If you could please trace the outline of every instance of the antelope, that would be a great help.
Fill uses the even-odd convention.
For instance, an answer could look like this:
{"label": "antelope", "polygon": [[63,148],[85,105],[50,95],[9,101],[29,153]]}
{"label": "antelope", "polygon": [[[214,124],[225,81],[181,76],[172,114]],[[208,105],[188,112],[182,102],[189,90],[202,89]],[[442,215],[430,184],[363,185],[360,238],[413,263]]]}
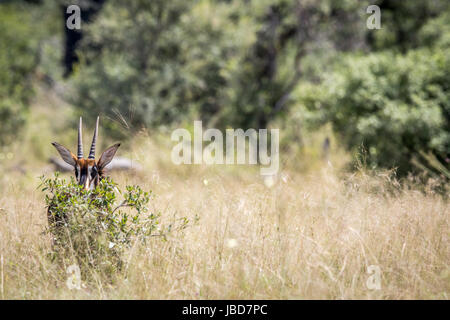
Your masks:
{"label": "antelope", "polygon": [[78,131],[78,143],[77,156],[74,155],[69,149],[54,141],[52,144],[57,150],[62,159],[69,165],[73,166],[76,179],[79,185],[82,185],[85,190],[93,190],[98,185],[99,181],[105,177],[105,168],[113,159],[117,150],[120,145],[120,143],[115,144],[107,148],[101,155],[98,161],[96,161],[95,156],[99,122],[99,117],[97,117],[96,125],[88,158],[84,160],[82,138],[82,119],[80,116]]}
{"label": "antelope", "polygon": [[[51,143],[57,150],[62,159],[68,164],[74,168],[75,175],[78,185],[82,186],[84,190],[92,190],[96,188],[99,183],[105,176],[105,168],[112,160],[120,144],[120,143],[115,144],[106,149],[101,155],[98,161],[96,161],[95,154],[97,141],[99,121],[99,117],[97,117],[96,125],[88,158],[84,160],[82,138],[82,118],[80,117],[78,129],[78,142],[77,157],[67,148],[56,142]],[[66,219],[66,217],[54,212],[54,208],[51,204],[47,209],[47,216],[49,225],[53,230],[53,234],[57,237],[61,230],[59,227]]]}
{"label": "antelope", "polygon": [[[98,161],[96,161],[95,156],[99,122],[99,117],[97,117],[96,125],[92,142],[88,158],[84,160],[82,140],[82,119],[80,116],[78,131],[78,144],[77,157],[67,148],[56,142],[51,143],[57,150],[63,160],[74,168],[75,177],[79,185],[83,186],[83,189],[88,190],[93,190],[97,186],[101,179],[105,178],[105,168],[112,160],[120,144],[120,142],[111,146],[103,152]],[[58,226],[67,217],[62,217],[52,211],[55,209],[50,205],[47,210],[48,221],[50,226]]]}

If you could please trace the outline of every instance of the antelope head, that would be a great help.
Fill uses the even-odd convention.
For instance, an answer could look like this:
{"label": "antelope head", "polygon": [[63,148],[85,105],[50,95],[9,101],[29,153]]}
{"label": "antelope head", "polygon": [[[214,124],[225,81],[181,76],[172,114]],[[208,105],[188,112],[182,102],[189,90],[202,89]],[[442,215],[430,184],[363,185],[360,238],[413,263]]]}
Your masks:
{"label": "antelope head", "polygon": [[100,180],[104,177],[104,169],[112,160],[120,144],[120,143],[115,144],[106,149],[101,155],[98,161],[96,160],[95,155],[98,131],[99,117],[97,117],[96,125],[92,142],[88,158],[84,160],[82,140],[82,118],[80,117],[78,132],[78,146],[77,157],[68,149],[59,143],[53,142],[52,144],[57,150],[63,160],[70,165],[74,167],[75,172],[75,176],[79,185],[82,185],[85,190],[87,190],[95,188]]}

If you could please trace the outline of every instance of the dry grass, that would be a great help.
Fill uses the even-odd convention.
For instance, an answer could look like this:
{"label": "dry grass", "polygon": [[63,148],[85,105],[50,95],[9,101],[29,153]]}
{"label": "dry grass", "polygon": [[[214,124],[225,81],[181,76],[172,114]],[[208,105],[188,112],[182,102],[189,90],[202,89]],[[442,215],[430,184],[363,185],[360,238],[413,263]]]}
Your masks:
{"label": "dry grass", "polygon": [[[117,174],[113,177],[122,185],[136,183],[155,192],[151,210],[161,212],[167,221],[175,216],[200,217],[198,222],[183,232],[174,234],[166,243],[155,237],[147,247],[137,245],[127,252],[125,272],[114,276],[113,283],[99,275],[80,290],[70,290],[66,285],[65,269],[48,259],[49,241],[42,233],[46,225],[43,195],[37,188],[39,171],[24,176],[14,173],[3,176],[0,183],[2,190],[0,197],[0,298],[5,299],[117,299],[375,299],[448,299],[450,287],[449,248],[448,235],[450,210],[447,202],[431,191],[420,191],[416,188],[401,186],[387,174],[374,176],[361,173],[340,178],[330,166],[310,174],[300,174],[283,170],[273,185],[269,188],[260,177],[256,168],[206,168],[197,166],[175,167],[169,164],[168,157],[159,153],[159,157],[141,159],[149,170],[139,175]],[[381,271],[381,290],[369,290],[366,285],[369,265],[377,265]],[[135,158],[145,149],[150,156],[155,150],[150,145],[136,149]]]}
{"label": "dry grass", "polygon": [[[387,173],[370,174],[362,172],[350,175],[311,159],[282,158],[283,167],[273,184],[260,178],[258,168],[234,166],[229,167],[175,166],[169,161],[172,143],[154,134],[151,140],[144,134],[134,140],[129,156],[143,164],[145,170],[139,174],[112,174],[119,185],[136,184],[153,191],[155,196],[151,203],[151,210],[161,212],[166,223],[176,217],[201,217],[198,222],[182,232],[173,234],[166,242],[154,237],[145,248],[138,244],[126,253],[124,271],[111,279],[92,270],[94,276],[79,290],[70,290],[66,284],[66,268],[49,259],[50,241],[43,233],[47,225],[44,196],[38,188],[40,174],[50,174],[42,160],[55,152],[50,145],[57,129],[49,112],[58,106],[58,100],[39,100],[33,108],[33,118],[19,144],[9,149],[13,159],[1,161],[0,195],[0,299],[198,299],[448,299],[450,287],[449,216],[449,203],[427,186],[409,183],[399,184]],[[367,287],[368,269],[373,264],[381,269],[381,290],[372,290]],[[340,150],[333,150],[331,161],[337,169],[347,161]],[[63,131],[62,142],[74,141],[76,132],[63,127]],[[57,112],[62,117],[71,110],[66,108]],[[298,173],[307,166],[311,173]],[[124,156],[125,148],[118,153]]]}

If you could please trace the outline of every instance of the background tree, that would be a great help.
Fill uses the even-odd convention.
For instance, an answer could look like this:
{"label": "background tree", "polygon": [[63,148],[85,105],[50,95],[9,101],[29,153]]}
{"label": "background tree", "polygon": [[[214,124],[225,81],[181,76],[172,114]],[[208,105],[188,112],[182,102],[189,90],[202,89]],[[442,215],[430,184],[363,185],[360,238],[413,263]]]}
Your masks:
{"label": "background tree", "polygon": [[[411,159],[427,151],[448,167],[449,148],[449,91],[447,78],[450,35],[450,6],[446,0],[436,0],[427,2],[379,0],[374,2],[353,0],[338,1],[286,0],[156,0],[152,1],[86,0],[75,1],[82,9],[82,40],[78,32],[69,32],[61,19],[66,13],[60,9],[70,3],[64,0],[2,2],[0,39],[6,50],[0,51],[0,111],[4,123],[0,131],[0,141],[7,144],[25,119],[34,84],[44,80],[73,106],[73,110],[92,122],[99,113],[114,121],[105,121],[104,125],[113,138],[128,138],[143,127],[154,129],[169,126],[191,126],[192,120],[201,119],[206,127],[265,128],[277,124],[285,129],[284,141],[289,144],[299,144],[299,134],[320,130],[325,123],[331,128],[350,151],[358,150],[363,143],[368,152],[368,161],[372,166],[385,167],[399,166],[402,174],[413,170]],[[381,30],[368,30],[366,7],[375,3],[381,7]],[[59,17],[56,31],[54,19],[55,14]],[[65,70],[58,64],[65,60]]]}

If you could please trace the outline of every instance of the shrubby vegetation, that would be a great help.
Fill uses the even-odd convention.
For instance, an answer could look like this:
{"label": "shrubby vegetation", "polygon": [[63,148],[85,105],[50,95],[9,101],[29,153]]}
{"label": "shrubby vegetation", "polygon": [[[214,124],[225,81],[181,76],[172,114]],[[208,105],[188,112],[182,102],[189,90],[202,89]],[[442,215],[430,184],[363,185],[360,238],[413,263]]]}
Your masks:
{"label": "shrubby vegetation", "polygon": [[429,50],[423,49],[410,52],[406,55],[398,55],[388,52],[379,53],[361,57],[347,56],[333,73],[317,88],[312,88],[302,97],[306,106],[318,122],[332,122],[335,130],[349,148],[357,151],[363,145],[367,151],[367,160],[371,167],[399,167],[399,173],[405,173],[410,167],[410,159],[422,152],[433,152],[443,163],[450,148],[450,99],[447,76],[450,71],[449,55],[442,49]]}
{"label": "shrubby vegetation", "polygon": [[[449,149],[449,91],[447,78],[450,35],[450,5],[444,0],[426,2],[386,0],[370,1],[349,0],[343,1],[241,0],[158,0],[152,1],[86,0],[77,2],[89,17],[82,25],[82,40],[77,45],[78,61],[67,81],[66,99],[88,120],[101,113],[115,120],[102,123],[111,137],[124,139],[132,136],[143,127],[181,126],[200,118],[207,127],[264,128],[299,114],[299,127],[312,132],[328,123],[347,149],[353,151],[363,147],[368,151],[368,163],[373,167],[398,167],[400,175],[415,169],[410,160],[420,152],[430,153],[443,165],[448,167]],[[20,123],[29,95],[27,75],[34,69],[33,55],[37,49],[33,42],[29,12],[53,14],[50,4],[57,8],[69,2],[63,0],[27,1],[35,4],[1,5],[12,13],[1,22],[9,27],[1,28],[0,37],[4,43],[14,34],[9,58],[3,51],[0,61],[2,77],[9,76],[0,86],[4,122],[0,136],[5,141],[8,133]],[[369,30],[366,26],[368,4],[381,6],[382,30]],[[292,144],[299,143],[299,133],[292,126],[282,129],[290,135],[284,139]],[[46,66],[45,72],[52,75],[51,67]],[[89,12],[92,7],[97,7],[95,15]]]}
{"label": "shrubby vegetation", "polygon": [[[301,77],[314,75],[313,66],[324,64],[324,61],[309,62],[309,67],[304,65],[303,57],[322,54],[318,40],[332,51],[337,47],[348,50],[357,46],[362,42],[363,32],[349,32],[360,18],[358,14],[358,2],[354,0],[339,4],[334,1],[323,1],[321,6],[308,3],[299,7],[295,1],[249,1],[244,5],[239,1],[142,1],[128,2],[108,0],[95,21],[89,24],[79,52],[82,60],[73,78],[76,89],[73,102],[83,110],[97,110],[116,117],[119,112],[129,123],[131,128],[138,129],[142,126],[150,127],[200,118],[221,127],[229,126],[242,127],[266,127],[268,122],[293,103],[288,98],[291,90],[296,86]],[[329,25],[336,25],[344,17],[346,25],[338,27],[341,33],[331,33]]]}
{"label": "shrubby vegetation", "polygon": [[[435,40],[437,35],[436,31],[442,35],[448,31],[448,26],[449,2],[444,0],[432,1],[407,1],[385,0],[380,0],[376,1],[371,1],[371,4],[376,4],[380,6],[382,13],[382,29],[368,33],[368,41],[372,49],[377,51],[389,49],[395,52],[405,53],[409,50],[417,48],[427,44],[431,44]],[[429,31],[432,22],[435,37],[423,37],[425,31]]]}
{"label": "shrubby vegetation", "polygon": [[189,222],[187,218],[180,218],[172,224],[164,226],[160,222],[161,213],[148,212],[148,204],[152,193],[143,191],[138,185],[127,186],[125,192],[121,192],[118,185],[108,178],[101,180],[98,186],[92,191],[87,191],[77,184],[73,177],[67,182],[56,174],[54,178],[41,177],[41,190],[46,193],[46,204],[48,208],[49,232],[53,240],[54,257],[60,259],[72,259],[82,268],[94,267],[109,273],[121,269],[123,262],[123,252],[137,242],[146,243],[152,237],[158,237],[164,240],[172,231],[185,229]]}
{"label": "shrubby vegetation", "polygon": [[[448,48],[445,44],[448,33],[437,34],[436,30],[445,31],[448,12],[444,3],[399,5],[385,1],[383,15],[384,30],[369,32],[365,27],[364,7],[357,1],[336,2],[324,1],[319,5],[307,2],[300,5],[294,1],[251,1],[240,7],[236,2],[202,1],[196,3],[187,1],[164,1],[125,3],[110,0],[95,22],[90,25],[80,53],[85,59],[75,77],[78,95],[75,103],[85,109],[96,109],[106,113],[128,115],[133,111],[136,116],[127,118],[132,126],[151,126],[200,118],[220,127],[265,127],[273,120],[304,104],[312,117],[304,119],[304,125],[314,130],[316,124],[331,122],[335,131],[350,150],[359,150],[362,144],[368,151],[368,163],[373,167],[398,167],[401,175],[412,169],[411,158],[421,152],[431,152],[445,163],[450,144],[448,106]],[[371,46],[380,53],[366,53]]]}
{"label": "shrubby vegetation", "polygon": [[11,6],[7,5],[2,5],[0,12],[0,45],[2,48],[0,51],[0,117],[1,121],[0,130],[0,146],[10,143],[17,135],[24,122],[29,100],[32,95],[32,90],[30,76],[37,63],[36,49],[36,43],[31,37],[33,33],[33,28],[30,14],[27,12],[22,12]]}

